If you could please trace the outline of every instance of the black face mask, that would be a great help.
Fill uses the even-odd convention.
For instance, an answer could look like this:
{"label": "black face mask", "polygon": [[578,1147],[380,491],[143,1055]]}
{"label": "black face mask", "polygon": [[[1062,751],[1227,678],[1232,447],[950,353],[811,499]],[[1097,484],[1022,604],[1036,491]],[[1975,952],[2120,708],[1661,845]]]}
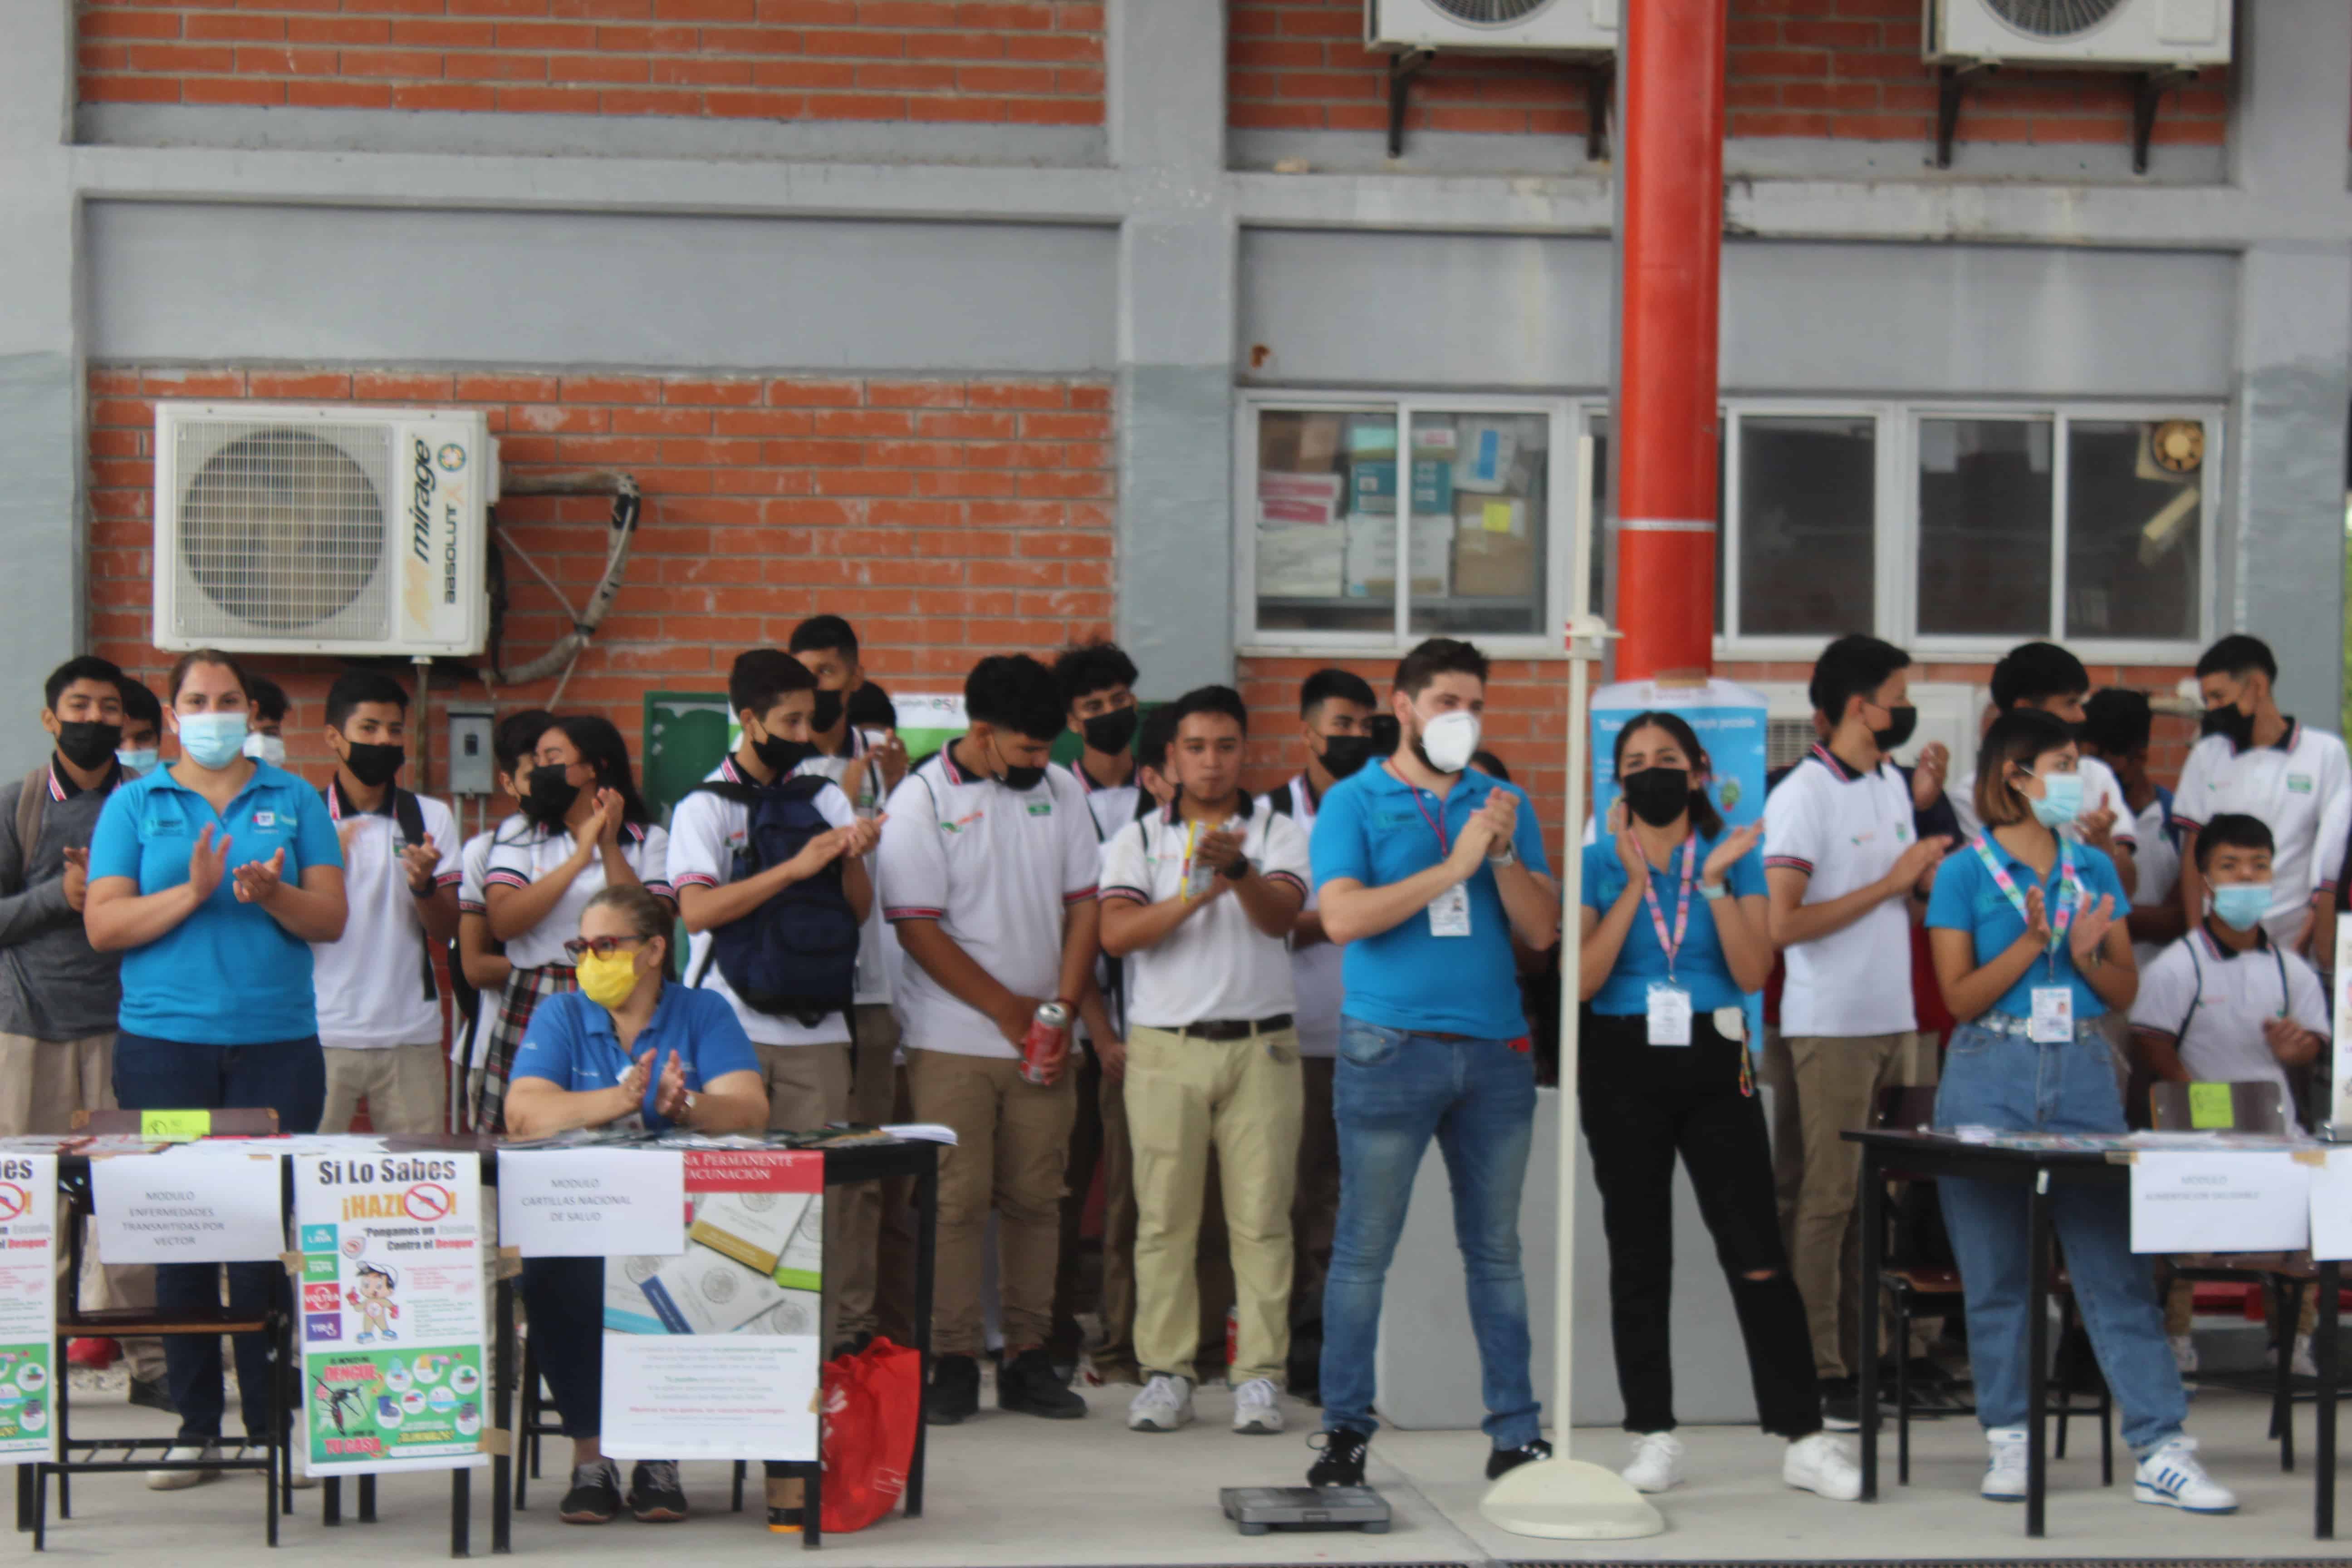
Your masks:
{"label": "black face mask", "polygon": [[1623,776],[1620,783],[1630,810],[1643,822],[1661,828],[1672,823],[1688,810],[1691,796],[1690,775],[1686,769],[1654,765]]}
{"label": "black face mask", "polygon": [[89,721],[61,721],[57,739],[57,750],[69,762],[79,768],[91,770],[101,766],[119,747],[122,732],[120,725]]}
{"label": "black face mask", "polygon": [[552,826],[561,823],[578,797],[581,787],[569,782],[564,766],[534,768],[522,804],[523,814],[529,820],[544,826]]}
{"label": "black face mask", "polygon": [[1335,735],[1326,737],[1320,760],[1324,768],[1335,780],[1346,778],[1360,771],[1375,754],[1375,742],[1370,735]]}
{"label": "black face mask", "polygon": [[1391,712],[1375,715],[1369,722],[1368,732],[1371,743],[1370,756],[1386,757],[1393,754],[1402,742],[1402,724]]}
{"label": "black face mask", "polygon": [[1045,770],[1044,766],[1015,766],[1003,763],[1001,756],[997,754],[992,739],[990,747],[992,760],[996,762],[1000,769],[996,778],[1004,786],[1016,792],[1026,792],[1034,788],[1043,782]]}
{"label": "black face mask", "polygon": [[789,775],[803,763],[822,753],[814,742],[793,741],[779,736],[772,735],[753,742],[752,749],[761,764],[778,776]]}
{"label": "black face mask", "polygon": [[1083,733],[1087,747],[1099,753],[1115,754],[1126,752],[1131,744],[1139,725],[1140,710],[1131,706],[1093,716],[1083,721]]}
{"label": "black face mask", "polygon": [[817,732],[828,732],[840,722],[845,711],[845,703],[841,692],[819,689],[815,694],[814,709],[810,721],[812,730]]}
{"label": "black face mask", "polygon": [[2232,703],[2206,710],[2200,723],[2200,735],[2207,736],[2220,735],[2228,738],[2234,749],[2242,751],[2251,747],[2253,742],[2254,719],[2252,715],[2244,711]]}
{"label": "black face mask", "polygon": [[1916,729],[1917,715],[1916,708],[1907,704],[1888,708],[1891,721],[1888,727],[1873,731],[1874,741],[1879,752],[1888,753],[1901,747],[1911,738]]}
{"label": "black face mask", "polygon": [[371,788],[380,787],[391,782],[405,763],[405,749],[402,745],[347,742],[347,754],[343,761],[352,776],[362,784]]}

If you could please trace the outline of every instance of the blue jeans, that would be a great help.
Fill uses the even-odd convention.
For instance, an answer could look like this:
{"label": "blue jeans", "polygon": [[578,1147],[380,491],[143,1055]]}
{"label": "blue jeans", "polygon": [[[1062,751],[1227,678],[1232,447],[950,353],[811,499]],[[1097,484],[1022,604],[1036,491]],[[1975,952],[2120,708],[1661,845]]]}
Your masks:
{"label": "blue jeans", "polygon": [[[119,1105],[136,1110],[275,1108],[279,1132],[314,1132],[323,1110],[325,1085],[323,1056],[318,1037],[234,1047],[166,1041],[125,1031],[116,1036],[112,1081]],[[218,1335],[172,1335],[164,1340],[167,1385],[181,1416],[180,1443],[192,1446],[220,1437],[225,1406],[222,1360]],[[163,1317],[200,1313],[219,1304],[221,1264],[158,1265],[155,1275],[156,1307]],[[266,1335],[235,1335],[234,1347],[246,1433],[257,1443],[267,1436],[271,1350]],[[273,1302],[290,1310],[290,1288],[282,1265],[274,1261],[226,1264],[229,1306],[242,1315],[258,1316]]]}
{"label": "blue jeans", "polygon": [[1500,1040],[1437,1038],[1343,1018],[1334,1092],[1342,1186],[1325,1297],[1321,1388],[1327,1428],[1374,1432],[1375,1354],[1385,1275],[1405,1222],[1411,1194],[1428,1143],[1435,1135],[1448,1171],[1472,1321],[1481,1361],[1486,1432],[1498,1449],[1523,1447],[1540,1436],[1540,1410],[1531,1384],[1528,1301],[1520,1258],[1517,1222],[1536,1100],[1532,1056]]}
{"label": "blue jeans", "polygon": [[[2168,1343],[2150,1260],[2131,1253],[2126,1191],[2053,1183],[2048,1202],[2073,1288],[2102,1372],[2120,1407],[2126,1443],[2142,1456],[2181,1430],[2187,1405],[2177,1365]],[[1964,1024],[1954,1032],[1944,1063],[1935,1117],[1938,1129],[1977,1124],[2008,1131],[2109,1133],[2126,1130],[2107,1043],[2095,1033],[2048,1045]],[[2021,1184],[1946,1179],[1937,1184],[1946,1223],[1964,1286],[1979,1422],[1988,1429],[2022,1426],[2028,1420],[2028,1194]]]}

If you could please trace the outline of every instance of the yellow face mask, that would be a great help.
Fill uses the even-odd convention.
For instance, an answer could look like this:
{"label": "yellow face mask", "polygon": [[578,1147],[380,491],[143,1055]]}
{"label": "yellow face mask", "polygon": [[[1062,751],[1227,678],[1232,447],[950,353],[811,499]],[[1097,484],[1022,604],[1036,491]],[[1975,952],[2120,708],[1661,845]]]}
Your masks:
{"label": "yellow face mask", "polygon": [[580,988],[593,1002],[609,1010],[616,1010],[627,1002],[639,983],[633,952],[616,952],[608,955],[584,954],[576,964],[576,974]]}

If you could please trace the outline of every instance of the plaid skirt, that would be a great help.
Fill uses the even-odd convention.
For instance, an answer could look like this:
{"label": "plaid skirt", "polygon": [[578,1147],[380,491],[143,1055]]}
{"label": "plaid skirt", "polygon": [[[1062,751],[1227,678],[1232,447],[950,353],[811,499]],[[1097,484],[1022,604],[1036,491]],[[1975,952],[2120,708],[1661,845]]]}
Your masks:
{"label": "plaid skirt", "polygon": [[478,1131],[504,1134],[503,1107],[512,1064],[531,1017],[542,999],[578,989],[575,969],[568,965],[552,965],[537,968],[514,970],[499,999],[486,1050],[485,1061],[473,1108],[473,1126]]}

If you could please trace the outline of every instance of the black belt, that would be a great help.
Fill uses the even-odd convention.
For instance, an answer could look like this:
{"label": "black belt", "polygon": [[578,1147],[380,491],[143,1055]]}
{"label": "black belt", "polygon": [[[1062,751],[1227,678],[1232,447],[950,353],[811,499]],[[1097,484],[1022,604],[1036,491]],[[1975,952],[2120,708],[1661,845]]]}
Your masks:
{"label": "black belt", "polygon": [[1205,1020],[1169,1031],[1181,1037],[1217,1041],[1229,1041],[1247,1038],[1256,1035],[1276,1033],[1292,1028],[1294,1021],[1293,1015],[1283,1013],[1255,1021],[1245,1019]]}

